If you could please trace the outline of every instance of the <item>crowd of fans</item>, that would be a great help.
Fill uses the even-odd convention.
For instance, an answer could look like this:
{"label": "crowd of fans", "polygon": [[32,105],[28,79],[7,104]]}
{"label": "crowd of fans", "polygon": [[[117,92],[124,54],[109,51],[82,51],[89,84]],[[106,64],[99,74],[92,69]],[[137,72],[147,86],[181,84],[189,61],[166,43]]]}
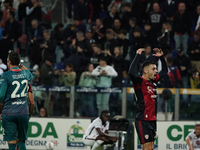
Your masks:
{"label": "crowd of fans", "polygon": [[[7,64],[6,56],[8,50],[12,49],[25,56],[25,61],[31,63],[30,68],[37,72],[33,81],[33,85],[59,85],[72,86],[76,85],[92,87],[99,86],[103,83],[101,77],[108,76],[112,78],[108,81],[105,86],[121,87],[130,83],[127,73],[129,66],[135,55],[138,48],[146,48],[138,65],[138,74],[141,74],[141,64],[148,59],[157,62],[159,72],[161,65],[157,57],[152,56],[152,49],[158,47],[162,49],[168,66],[168,73],[165,77],[159,84],[160,87],[175,88],[199,88],[200,78],[199,74],[200,64],[200,0],[66,0],[67,12],[67,26],[59,22],[52,30],[51,27],[51,16],[49,11],[45,9],[40,1],[36,0],[5,0],[2,3],[2,20],[0,26],[0,47],[2,63]],[[65,93],[60,94],[63,104],[63,115],[65,115],[66,106],[69,101],[70,95]],[[108,75],[113,71],[104,71],[104,64],[113,67],[116,74]],[[50,110],[54,103],[55,93],[51,92],[48,105],[51,105]],[[37,93],[38,97],[42,97],[41,93]],[[92,112],[92,106],[88,109]],[[47,112],[51,115],[51,110]],[[93,99],[88,96],[87,99]],[[100,103],[99,106],[104,105]]]}

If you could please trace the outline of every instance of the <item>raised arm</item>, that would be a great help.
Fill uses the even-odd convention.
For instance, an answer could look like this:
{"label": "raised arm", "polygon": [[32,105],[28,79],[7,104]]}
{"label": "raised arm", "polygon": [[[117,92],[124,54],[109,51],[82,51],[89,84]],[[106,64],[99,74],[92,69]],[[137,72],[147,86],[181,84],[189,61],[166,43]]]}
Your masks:
{"label": "raised arm", "polygon": [[164,58],[162,50],[157,48],[152,49],[154,50],[156,54],[153,54],[153,56],[156,56],[160,58],[161,64],[162,65],[161,70],[159,73],[159,78],[155,80],[157,80],[157,81],[164,77],[164,75],[166,75],[168,71],[168,69],[165,58]]}
{"label": "raised arm", "polygon": [[136,53],[136,55],[130,66],[128,73],[130,77],[134,84],[135,83],[136,83],[139,78],[139,77],[137,73],[138,72],[137,67],[138,62],[139,64],[139,60],[141,56],[141,55],[144,50],[143,48],[139,49],[138,49]]}

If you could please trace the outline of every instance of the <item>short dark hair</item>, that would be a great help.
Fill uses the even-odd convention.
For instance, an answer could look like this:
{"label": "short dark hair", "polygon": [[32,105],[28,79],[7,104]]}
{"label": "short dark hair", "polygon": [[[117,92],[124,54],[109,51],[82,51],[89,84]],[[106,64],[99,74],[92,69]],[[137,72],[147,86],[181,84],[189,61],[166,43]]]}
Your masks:
{"label": "short dark hair", "polygon": [[145,67],[150,65],[153,64],[155,65],[156,63],[152,61],[145,61],[142,65],[142,71],[143,71]]}
{"label": "short dark hair", "polygon": [[194,35],[199,36],[200,35],[198,31],[196,31],[195,30]]}
{"label": "short dark hair", "polygon": [[122,6],[124,7],[128,7],[131,8],[131,4],[130,3],[126,3]]}
{"label": "short dark hair", "polygon": [[134,17],[133,17],[128,20],[135,24],[137,23],[137,19]]}
{"label": "short dark hair", "polygon": [[138,27],[136,27],[133,32],[134,34],[134,32],[138,32],[142,33],[142,30]]}
{"label": "short dark hair", "polygon": [[14,18],[15,18],[15,12],[13,11],[9,11],[10,15]]}
{"label": "short dark hair", "polygon": [[20,56],[17,52],[11,51],[9,51],[8,58],[11,62],[12,65],[19,65],[20,61]]}
{"label": "short dark hair", "polygon": [[145,25],[147,25],[151,26],[151,24],[148,20],[146,23],[145,21]]}
{"label": "short dark hair", "polygon": [[122,29],[119,31],[119,35],[120,34],[126,35],[127,33],[128,32],[124,29]]}
{"label": "short dark hair", "polygon": [[153,47],[151,45],[147,43],[148,44],[145,44],[144,48],[151,47]]}
{"label": "short dark hair", "polygon": [[167,57],[167,62],[169,63],[173,63],[173,59],[169,57],[168,59]]}
{"label": "short dark hair", "polygon": [[199,127],[200,125],[200,123],[196,124],[195,123],[195,127]]}
{"label": "short dark hair", "polygon": [[100,117],[101,117],[105,114],[111,113],[107,110],[103,110],[101,113]]}
{"label": "short dark hair", "polygon": [[72,63],[67,62],[65,65],[65,69],[67,66],[71,68],[71,72],[72,71],[74,70],[73,65]]}

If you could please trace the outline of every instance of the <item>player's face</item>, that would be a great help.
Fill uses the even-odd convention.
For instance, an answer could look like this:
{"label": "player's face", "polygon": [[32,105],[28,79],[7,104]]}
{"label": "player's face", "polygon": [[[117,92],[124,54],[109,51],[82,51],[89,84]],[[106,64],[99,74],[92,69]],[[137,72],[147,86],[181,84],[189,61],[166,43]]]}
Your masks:
{"label": "player's face", "polygon": [[196,126],[195,128],[195,132],[198,137],[200,134],[200,126]]}
{"label": "player's face", "polygon": [[148,78],[151,80],[155,80],[156,78],[157,72],[158,74],[157,68],[155,64],[151,64],[150,66],[149,64],[148,73]]}
{"label": "player's face", "polygon": [[102,121],[105,122],[110,120],[110,114],[108,113],[104,114],[102,117]]}

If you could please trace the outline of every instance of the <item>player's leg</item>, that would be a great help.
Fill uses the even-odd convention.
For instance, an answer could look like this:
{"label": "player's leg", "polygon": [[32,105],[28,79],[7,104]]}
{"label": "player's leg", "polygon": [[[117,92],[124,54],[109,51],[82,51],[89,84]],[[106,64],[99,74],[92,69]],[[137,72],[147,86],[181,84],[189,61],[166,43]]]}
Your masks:
{"label": "player's leg", "polygon": [[17,121],[18,125],[17,123],[18,133],[18,138],[17,143],[20,150],[28,150],[26,149],[25,140],[27,140],[27,135],[29,120],[29,115],[20,115],[22,116],[18,116]]}
{"label": "player's leg", "polygon": [[9,150],[16,150],[17,136],[17,125],[15,123],[15,118],[12,116],[3,116],[2,119],[2,123],[3,137],[5,141],[7,141],[9,148]]}
{"label": "player's leg", "polygon": [[153,146],[154,136],[156,136],[152,134],[152,130],[150,125],[148,121],[141,121],[135,120],[135,125],[136,129],[140,142],[142,145],[142,150],[153,150]]}
{"label": "player's leg", "polygon": [[153,150],[153,142],[146,142],[148,143],[144,143],[142,146],[142,150]]}

